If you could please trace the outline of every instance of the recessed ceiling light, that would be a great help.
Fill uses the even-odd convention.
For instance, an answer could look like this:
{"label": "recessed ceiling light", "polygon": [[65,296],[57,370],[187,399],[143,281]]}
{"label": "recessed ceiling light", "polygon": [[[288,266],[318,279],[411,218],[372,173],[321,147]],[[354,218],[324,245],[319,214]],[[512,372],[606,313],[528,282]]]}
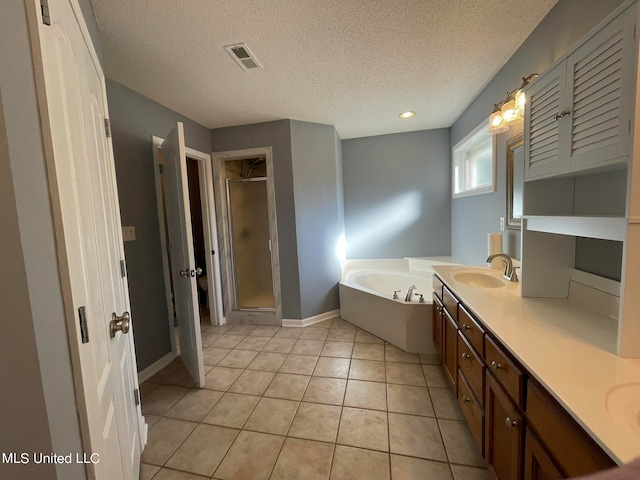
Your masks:
{"label": "recessed ceiling light", "polygon": [[406,111],[400,114],[399,115],[400,118],[405,119],[410,118],[415,116],[417,114],[413,111]]}

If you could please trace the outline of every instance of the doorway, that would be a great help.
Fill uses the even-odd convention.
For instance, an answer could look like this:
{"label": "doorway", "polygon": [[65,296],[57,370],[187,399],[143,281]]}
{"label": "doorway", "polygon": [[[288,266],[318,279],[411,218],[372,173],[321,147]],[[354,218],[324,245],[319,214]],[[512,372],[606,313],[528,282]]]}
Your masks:
{"label": "doorway", "polygon": [[271,147],[213,153],[214,180],[216,185],[217,219],[219,226],[219,242],[222,257],[223,299],[226,317],[231,321],[236,322],[272,325],[281,325],[282,319],[280,296],[280,278],[272,155]]}
{"label": "doorway", "polygon": [[[226,323],[223,310],[220,269],[213,189],[213,178],[210,155],[186,147],[188,196],[191,215],[190,215],[196,271],[197,286],[198,293],[197,297],[201,324],[221,325]],[[163,262],[166,302],[171,334],[172,357],[179,355],[179,333],[176,317],[174,298],[173,278],[171,270],[171,259],[168,238],[167,209],[165,191],[165,178],[161,146],[164,139],[153,136],[154,169],[156,177],[156,194],[161,244],[164,253]]]}

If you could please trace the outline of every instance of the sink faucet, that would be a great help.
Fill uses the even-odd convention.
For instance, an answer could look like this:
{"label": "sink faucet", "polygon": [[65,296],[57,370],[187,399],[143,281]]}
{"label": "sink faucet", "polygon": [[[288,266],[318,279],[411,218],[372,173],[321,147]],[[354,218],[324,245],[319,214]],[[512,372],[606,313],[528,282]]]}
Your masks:
{"label": "sink faucet", "polygon": [[486,262],[492,262],[495,258],[499,257],[503,258],[503,261],[505,265],[505,269],[503,273],[503,278],[504,278],[512,282],[518,282],[518,277],[516,272],[516,268],[519,268],[513,266],[512,260],[510,256],[506,254],[502,253],[498,253],[491,255],[487,258]]}
{"label": "sink faucet", "polygon": [[407,293],[404,300],[406,302],[410,302],[413,292],[416,288],[416,286],[415,285],[411,285],[408,289]]}

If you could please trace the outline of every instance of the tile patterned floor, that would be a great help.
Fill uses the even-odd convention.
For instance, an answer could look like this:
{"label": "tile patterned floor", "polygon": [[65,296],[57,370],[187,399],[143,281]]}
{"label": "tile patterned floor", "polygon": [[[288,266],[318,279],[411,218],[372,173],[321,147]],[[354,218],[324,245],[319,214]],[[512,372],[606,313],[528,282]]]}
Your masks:
{"label": "tile patterned floor", "polygon": [[304,328],[243,325],[202,328],[206,374],[206,389],[197,389],[180,361],[176,361],[141,385],[142,410],[150,426],[149,441],[142,458],[141,480],[195,480],[209,478],[224,480],[349,480],[353,479],[382,480],[484,480],[489,477],[440,365],[430,356],[409,354],[337,318]]}

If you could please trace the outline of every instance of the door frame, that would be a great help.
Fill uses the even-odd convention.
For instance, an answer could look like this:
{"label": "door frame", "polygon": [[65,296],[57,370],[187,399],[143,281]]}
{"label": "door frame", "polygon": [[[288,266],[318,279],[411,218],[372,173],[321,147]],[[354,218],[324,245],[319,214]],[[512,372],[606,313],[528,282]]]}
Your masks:
{"label": "door frame", "polygon": [[[51,117],[47,101],[48,96],[41,35],[40,30],[43,21],[40,1],[28,0],[24,2],[30,34],[32,63],[34,71],[35,87],[41,123],[42,144],[47,174],[47,183],[51,205],[51,215],[56,242],[55,249],[57,259],[69,351],[81,438],[84,452],[95,452],[90,437],[96,434],[91,425],[89,399],[85,393],[81,347],[82,334],[76,314],[73,296],[71,259],[67,256],[67,242],[64,229],[64,209],[60,192],[66,187],[58,178],[56,167],[57,163],[51,126]],[[67,0],[75,16],[77,24],[92,62],[97,71],[101,87],[102,100],[105,107],[105,124],[109,119],[108,105],[104,73],[79,4],[77,0]],[[114,210],[119,215],[120,209],[115,170],[115,162],[111,138],[106,138],[107,154],[111,163],[111,173],[108,180],[116,192]],[[139,387],[133,334],[126,336],[130,359],[130,367],[134,390],[139,396]],[[148,427],[138,402],[136,410],[139,450],[141,454],[147,442]],[[125,293],[123,300],[125,311],[131,311],[128,281],[128,276],[124,275],[121,279]],[[118,255],[123,262],[125,260],[122,228],[116,228],[115,233],[118,240]],[[86,473],[93,479],[96,474],[91,464],[86,464]],[[140,458],[136,460],[139,466]]]}
{"label": "door frame", "polygon": [[[206,264],[208,275],[208,296],[210,311],[210,325],[221,325],[226,324],[223,308],[223,302],[221,288],[220,251],[218,245],[218,230],[216,221],[212,221],[215,217],[215,206],[211,155],[191,148],[186,147],[186,156],[198,161],[198,169],[203,223],[205,250],[209,252],[213,250],[215,254],[206,256]],[[165,233],[166,229],[161,185],[160,164],[157,153],[163,142],[163,138],[156,136],[152,136],[154,176],[156,193],[156,202],[159,225],[159,234],[161,243],[166,305],[171,335],[170,336],[172,351],[175,357],[177,351],[175,333],[173,305],[167,242]]]}
{"label": "door frame", "polygon": [[[221,265],[222,273],[225,282],[223,299],[227,318],[233,322],[258,323],[276,325],[282,325],[281,283],[280,278],[280,262],[276,210],[272,146],[212,153],[213,162],[213,174],[216,187],[215,191],[217,204],[216,215],[217,222],[221,226],[219,230],[219,245],[221,256],[224,260]],[[230,241],[230,234],[226,188],[225,162],[247,159],[265,156],[266,164],[266,172],[267,200],[269,220],[269,230],[271,245],[272,284],[274,299],[274,306],[273,313],[260,310],[233,310],[235,296],[233,291],[234,285],[233,267],[230,247],[227,245]]]}

